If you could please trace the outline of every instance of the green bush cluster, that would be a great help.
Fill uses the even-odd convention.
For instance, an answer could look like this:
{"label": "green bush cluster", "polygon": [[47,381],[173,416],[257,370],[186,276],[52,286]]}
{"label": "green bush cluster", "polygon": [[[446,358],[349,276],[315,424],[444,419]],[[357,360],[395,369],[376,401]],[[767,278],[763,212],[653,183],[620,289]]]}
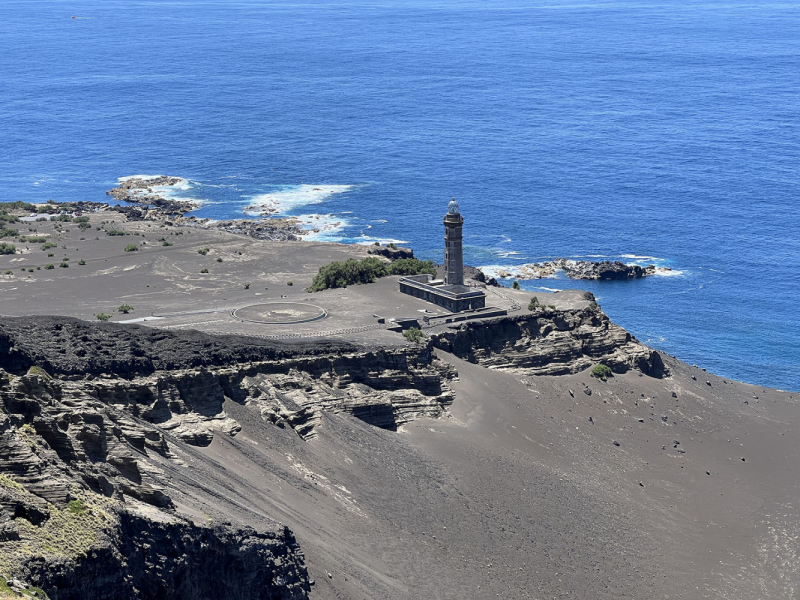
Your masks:
{"label": "green bush cluster", "polygon": [[429,274],[436,277],[436,267],[432,260],[422,261],[415,258],[407,258],[405,259],[399,259],[393,262],[389,266],[389,273],[393,275],[410,275]]}
{"label": "green bush cluster", "polygon": [[102,313],[98,313],[95,315],[98,320],[104,321],[108,321],[111,317],[112,315],[106,313],[100,312]]}
{"label": "green bush cluster", "polygon": [[536,308],[540,306],[540,303],[538,297],[534,296],[530,301],[528,306],[528,310],[531,311],[535,310]]}
{"label": "green bush cluster", "polygon": [[436,275],[436,268],[433,261],[421,261],[415,258],[399,259],[388,265],[376,257],[369,257],[359,260],[352,258],[342,262],[334,262],[320,268],[318,273],[306,291],[315,292],[333,288],[341,288],[357,284],[372,283],[378,278],[390,275],[412,275],[427,274]]}
{"label": "green bush cluster", "polygon": [[0,238],[15,237],[19,234],[19,230],[15,229],[3,227],[0,230]]}
{"label": "green bush cluster", "polygon": [[128,244],[124,249],[125,253],[126,252],[138,251],[140,249],[134,244]]}
{"label": "green bush cluster", "polygon": [[206,247],[198,250],[198,254],[203,255],[207,255],[210,250],[210,249]]}
{"label": "green bush cluster", "polygon": [[420,329],[415,327],[411,327],[403,332],[403,336],[409,341],[413,343],[419,343],[425,336]]}
{"label": "green bush cluster", "polygon": [[19,243],[37,243],[46,242],[47,238],[44,236],[23,236],[19,238]]}
{"label": "green bush cluster", "polygon": [[356,284],[372,283],[378,278],[388,275],[388,269],[382,261],[375,257],[368,257],[361,260],[350,258],[343,262],[337,261],[321,267],[307,291],[315,292],[333,288],[341,288]]}
{"label": "green bush cluster", "polygon": [[37,207],[33,204],[22,201],[15,201],[11,202],[4,202],[0,203],[0,211],[5,212],[12,210],[23,210],[29,212],[37,212]]}
{"label": "green bush cluster", "polygon": [[111,229],[113,230],[106,230],[106,235],[111,236],[121,236],[130,235],[126,232],[121,230],[115,230]]}
{"label": "green bush cluster", "polygon": [[16,253],[16,248],[13,244],[2,242],[0,242],[0,255],[7,255]]}
{"label": "green bush cluster", "polygon": [[605,381],[609,378],[613,376],[613,371],[606,365],[602,364],[598,364],[593,367],[592,371],[592,375],[598,379]]}

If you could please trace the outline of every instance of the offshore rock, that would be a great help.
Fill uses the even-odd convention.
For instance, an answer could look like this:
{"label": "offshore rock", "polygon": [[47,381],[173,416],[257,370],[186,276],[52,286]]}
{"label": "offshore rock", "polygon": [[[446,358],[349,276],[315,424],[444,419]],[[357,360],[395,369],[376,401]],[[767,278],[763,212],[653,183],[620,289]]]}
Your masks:
{"label": "offshore rock", "polygon": [[106,194],[116,199],[116,200],[152,206],[167,214],[184,214],[196,209],[198,205],[193,202],[169,199],[154,192],[152,187],[169,187],[183,182],[183,178],[164,176],[159,176],[154,178],[130,178],[120,182],[119,186],[107,191]]}
{"label": "offshore rock", "polygon": [[[565,258],[558,258],[551,261],[522,265],[519,270],[521,279],[538,279],[555,277],[558,270],[562,271],[569,277],[574,279],[595,280],[614,280],[645,277],[656,273],[656,265],[650,265],[643,267],[636,265],[628,265],[619,261],[577,261]],[[510,276],[510,274],[501,272],[501,276]]]}

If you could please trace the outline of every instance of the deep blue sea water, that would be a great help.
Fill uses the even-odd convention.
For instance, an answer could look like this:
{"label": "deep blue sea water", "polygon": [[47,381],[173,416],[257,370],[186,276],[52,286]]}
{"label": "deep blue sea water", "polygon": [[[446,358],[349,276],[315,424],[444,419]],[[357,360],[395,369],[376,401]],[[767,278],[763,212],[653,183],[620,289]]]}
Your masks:
{"label": "deep blue sea water", "polygon": [[794,390],[800,389],[800,276],[800,3],[767,1],[621,0],[302,1],[4,0],[0,2],[0,200],[103,200],[119,176],[163,173],[188,178],[182,195],[206,200],[199,216],[234,218],[252,202],[271,202],[283,212],[328,225],[317,237],[347,241],[403,240],[424,257],[441,259],[442,216],[451,195],[461,201],[468,263],[499,268],[557,256],[600,256],[672,267],[675,274],[627,282],[577,282],[563,279],[522,282],[525,289],[583,287],[594,292],[608,315],[650,345],[727,377]]}

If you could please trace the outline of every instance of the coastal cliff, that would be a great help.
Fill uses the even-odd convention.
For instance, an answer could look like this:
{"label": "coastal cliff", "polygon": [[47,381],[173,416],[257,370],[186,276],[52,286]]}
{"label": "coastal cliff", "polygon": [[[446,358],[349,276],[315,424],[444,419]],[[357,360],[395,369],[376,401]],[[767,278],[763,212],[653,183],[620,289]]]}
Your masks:
{"label": "coastal cliff", "polygon": [[435,347],[482,366],[529,375],[561,375],[577,373],[601,362],[619,374],[634,368],[649,376],[660,378],[668,372],[659,354],[635,339],[621,327],[611,322],[607,315],[597,307],[557,310],[539,306],[535,311],[525,314],[501,317],[485,322],[469,321],[449,326],[443,331],[431,334],[431,343]]}

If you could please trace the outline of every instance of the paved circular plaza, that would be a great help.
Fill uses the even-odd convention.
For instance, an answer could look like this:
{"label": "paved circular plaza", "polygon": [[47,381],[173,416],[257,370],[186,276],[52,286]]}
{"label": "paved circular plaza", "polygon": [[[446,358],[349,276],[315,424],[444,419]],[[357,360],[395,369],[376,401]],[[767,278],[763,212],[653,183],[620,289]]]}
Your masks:
{"label": "paved circular plaza", "polygon": [[301,303],[295,302],[271,302],[251,305],[234,310],[231,315],[243,321],[281,325],[304,323],[321,319],[327,316],[326,311],[321,307],[305,302]]}

